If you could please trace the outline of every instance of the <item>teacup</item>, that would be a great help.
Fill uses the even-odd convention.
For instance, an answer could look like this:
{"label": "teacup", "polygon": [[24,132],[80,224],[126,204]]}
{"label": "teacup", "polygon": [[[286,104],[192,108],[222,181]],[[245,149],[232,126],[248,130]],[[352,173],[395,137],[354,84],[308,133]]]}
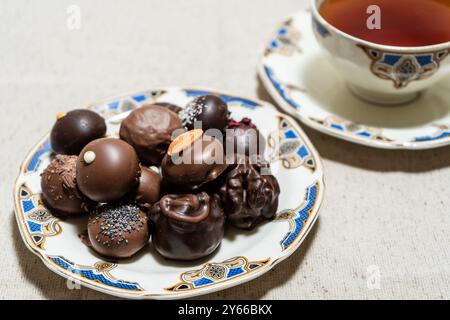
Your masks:
{"label": "teacup", "polygon": [[350,35],[338,29],[325,20],[319,13],[319,9],[324,0],[312,0],[312,19],[314,34],[321,47],[325,49],[333,64],[341,75],[346,79],[352,92],[359,97],[372,103],[391,105],[407,103],[417,98],[421,92],[429,88],[445,76],[450,74],[450,42],[420,47],[404,47],[381,45],[363,40]]}

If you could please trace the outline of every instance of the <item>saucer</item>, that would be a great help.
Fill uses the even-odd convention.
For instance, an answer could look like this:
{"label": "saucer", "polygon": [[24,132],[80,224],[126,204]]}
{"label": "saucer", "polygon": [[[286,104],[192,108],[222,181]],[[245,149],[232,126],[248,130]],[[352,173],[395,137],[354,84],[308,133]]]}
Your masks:
{"label": "saucer", "polygon": [[279,112],[271,105],[265,102],[241,97],[215,90],[173,87],[168,87],[126,94],[90,104],[87,108],[96,111],[107,120],[107,136],[117,136],[121,122],[128,113],[146,103],[159,102],[173,103],[182,107],[199,95],[216,94],[226,101],[233,118],[239,120],[244,117],[250,117],[267,141],[265,157],[271,164],[272,173],[277,177],[281,191],[276,219],[262,224],[252,231],[242,231],[227,227],[221,246],[211,255],[198,261],[184,262],[166,260],[156,253],[151,243],[132,258],[118,261],[106,261],[82,243],[78,236],[86,229],[86,218],[62,221],[53,216],[41,200],[40,175],[50,162],[51,150],[48,133],[41,141],[33,135],[28,138],[38,141],[21,165],[20,172],[14,187],[15,214],[21,235],[28,248],[39,257],[49,269],[68,279],[67,285],[73,287],[78,283],[95,290],[119,297],[141,299],[176,299],[202,295],[234,286],[261,276],[298,249],[317,219],[324,193],[323,172],[322,162],[319,155],[295,120]]}
{"label": "saucer", "polygon": [[[410,103],[398,106],[384,106],[366,102],[355,95],[327,59],[326,54],[319,46],[313,34],[311,13],[305,9],[282,22],[262,53],[261,63],[258,71],[263,84],[276,103],[284,110],[312,128],[341,139],[371,147],[389,149],[430,149],[450,144],[450,78],[446,78],[427,91],[423,92],[417,99]],[[313,26],[326,37],[328,32],[317,25]]]}

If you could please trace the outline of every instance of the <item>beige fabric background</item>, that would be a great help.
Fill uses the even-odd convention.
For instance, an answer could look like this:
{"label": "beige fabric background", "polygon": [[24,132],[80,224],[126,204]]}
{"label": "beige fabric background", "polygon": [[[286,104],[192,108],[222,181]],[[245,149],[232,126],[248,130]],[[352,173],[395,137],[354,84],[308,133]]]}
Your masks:
{"label": "beige fabric background", "polygon": [[[258,62],[258,53],[279,20],[306,5],[306,0],[220,0],[98,1],[64,0],[44,1],[2,0],[0,7],[0,130],[1,161],[0,206],[3,227],[0,233],[0,299],[106,299],[111,297],[88,289],[68,290],[64,279],[52,273],[22,244],[13,215],[12,186],[22,159],[37,140],[49,130],[57,111],[64,111],[100,98],[159,85],[200,85],[218,88],[246,96],[270,100],[257,79],[255,70]],[[385,151],[366,148],[332,138],[304,128],[323,157],[326,171],[326,197],[318,222],[298,252],[267,274],[247,284],[209,295],[204,298],[263,299],[364,298],[415,298],[435,299],[450,298],[450,167],[450,147],[429,151]],[[71,3],[81,7],[81,29],[71,31],[66,27],[67,8]]]}

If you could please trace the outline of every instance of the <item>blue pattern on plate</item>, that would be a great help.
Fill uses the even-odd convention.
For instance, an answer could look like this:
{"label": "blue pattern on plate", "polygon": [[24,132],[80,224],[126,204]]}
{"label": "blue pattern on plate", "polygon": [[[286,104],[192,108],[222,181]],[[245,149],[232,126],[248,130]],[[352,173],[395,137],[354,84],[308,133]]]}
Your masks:
{"label": "blue pattern on plate", "polygon": [[202,278],[198,280],[195,280],[193,283],[194,287],[198,288],[199,287],[204,286],[215,282],[211,280],[206,278]]}
{"label": "blue pattern on plate", "polygon": [[291,225],[291,229],[285,237],[281,242],[283,250],[287,249],[294,241],[300,233],[304,226],[307,220],[316,201],[318,193],[318,185],[317,183],[309,187],[308,187],[306,191],[305,202],[303,206],[293,211],[294,216],[289,220]]}
{"label": "blue pattern on plate", "polygon": [[60,256],[48,256],[52,261],[62,268],[71,272],[75,274],[78,274],[88,279],[105,284],[105,285],[117,288],[134,291],[142,291],[142,288],[136,283],[128,282],[121,280],[117,280],[105,275],[105,273],[98,270],[92,267],[79,266]]}
{"label": "blue pattern on plate", "polygon": [[237,267],[239,268],[230,269],[227,275],[227,278],[231,278],[237,275],[241,274],[245,272],[243,268],[241,267]]}
{"label": "blue pattern on plate", "polygon": [[22,200],[21,202],[24,213],[27,213],[35,208],[35,206],[32,200],[30,199],[26,200]]}
{"label": "blue pattern on plate", "polygon": [[289,139],[293,139],[298,138],[296,134],[293,130],[288,130],[290,131],[286,131],[284,134],[285,138]]}
{"label": "blue pattern on plate", "polygon": [[114,101],[107,104],[109,110],[117,110],[119,106],[120,102],[121,101]]}
{"label": "blue pattern on plate", "polygon": [[[230,279],[246,272],[241,266],[238,267],[229,269],[227,274],[225,278],[226,279]],[[201,278],[192,282],[192,283],[196,289],[197,288],[216,282],[211,279],[204,277]],[[224,279],[221,279],[222,282]]]}
{"label": "blue pattern on plate", "polygon": [[41,228],[41,224],[36,223],[31,221],[27,221],[27,223],[31,233],[37,232],[41,232],[42,231]]}
{"label": "blue pattern on plate", "polygon": [[47,140],[33,156],[30,160],[27,166],[25,171],[28,172],[36,172],[41,160],[40,160],[43,155],[52,150],[51,147],[49,140]]}
{"label": "blue pattern on plate", "polygon": [[132,96],[133,100],[134,100],[139,103],[140,103],[146,100],[148,98],[144,95],[134,95],[136,96]]}
{"label": "blue pattern on plate", "polygon": [[418,142],[431,141],[438,140],[444,138],[450,137],[450,132],[448,131],[444,131],[435,136],[419,137],[414,140]]}

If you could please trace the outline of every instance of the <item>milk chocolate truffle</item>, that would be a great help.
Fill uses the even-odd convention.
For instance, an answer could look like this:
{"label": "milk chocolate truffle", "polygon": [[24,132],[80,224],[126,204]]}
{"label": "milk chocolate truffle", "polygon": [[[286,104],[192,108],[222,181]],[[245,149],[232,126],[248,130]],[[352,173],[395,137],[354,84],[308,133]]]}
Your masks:
{"label": "milk chocolate truffle", "polygon": [[158,202],[153,206],[150,212],[150,218],[154,223],[155,228],[152,237],[152,242],[156,250],[165,258],[179,260],[195,260],[206,256],[212,253],[220,244],[224,233],[224,223],[225,219],[218,195],[213,195],[209,196],[205,191],[197,194],[166,195]]}
{"label": "milk chocolate truffle", "polygon": [[91,142],[83,148],[78,158],[77,165],[77,180],[79,189],[83,194],[92,200],[99,202],[108,202],[116,200],[122,197],[137,187],[141,171],[137,155],[133,147],[120,139],[112,138],[102,138]]}
{"label": "milk chocolate truffle", "polygon": [[227,174],[224,179],[224,183],[220,189],[220,193],[227,219],[235,227],[243,229],[251,229],[260,223],[265,220],[274,218],[278,205],[278,198],[280,191],[277,180],[273,175],[269,174],[269,165],[259,157],[259,161],[255,163],[248,161],[238,164],[231,170]]}
{"label": "milk chocolate truffle", "polygon": [[[188,130],[197,129],[201,129],[205,131],[209,129],[217,129],[223,132],[228,120],[228,108],[226,103],[218,97],[213,95],[204,95],[196,98],[187,105],[179,114],[184,128]],[[202,126],[198,127],[194,126],[197,121],[202,121]]]}
{"label": "milk chocolate truffle", "polygon": [[244,118],[240,121],[230,120],[227,125],[226,134],[226,151],[227,155],[231,152],[241,155],[248,156],[253,156],[260,155],[264,154],[265,146],[265,139],[256,127],[249,118]]}
{"label": "milk chocolate truffle", "polygon": [[161,176],[153,170],[143,166],[141,166],[141,174],[139,179],[139,183],[136,194],[136,203],[142,207],[149,209],[154,203],[160,199],[161,189]]}
{"label": "milk chocolate truffle", "polygon": [[66,114],[58,114],[58,118],[51,131],[50,138],[51,146],[55,153],[73,155],[78,155],[85,145],[94,140],[103,137],[107,130],[104,118],[95,112],[85,109],[72,110]]}
{"label": "milk chocolate truffle", "polygon": [[228,166],[225,162],[222,143],[217,139],[211,136],[204,135],[201,129],[194,129],[179,136],[173,141],[169,148],[168,152],[164,158],[161,165],[163,180],[177,187],[189,190],[195,189],[206,183],[216,179]]}
{"label": "milk chocolate truffle", "polygon": [[127,118],[123,120],[119,132],[120,138],[127,142],[135,148],[141,162],[148,164],[159,165],[166,152],[171,140],[172,132],[177,129],[181,129],[181,121],[177,114],[173,112],[166,107],[155,105],[146,105],[131,112]]}
{"label": "milk chocolate truffle", "polygon": [[98,253],[104,256],[114,258],[127,258],[132,256],[146,245],[149,239],[149,232],[148,219],[145,213],[140,210],[138,206],[129,204],[106,204],[99,207],[90,215],[88,223],[88,235],[91,246]]}
{"label": "milk chocolate truffle", "polygon": [[41,175],[41,185],[43,200],[46,206],[50,208],[55,216],[63,218],[71,217],[86,213],[88,200],[77,188],[76,175],[76,170],[77,156],[61,155],[56,155],[56,156]]}

